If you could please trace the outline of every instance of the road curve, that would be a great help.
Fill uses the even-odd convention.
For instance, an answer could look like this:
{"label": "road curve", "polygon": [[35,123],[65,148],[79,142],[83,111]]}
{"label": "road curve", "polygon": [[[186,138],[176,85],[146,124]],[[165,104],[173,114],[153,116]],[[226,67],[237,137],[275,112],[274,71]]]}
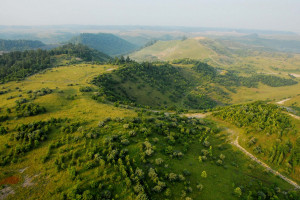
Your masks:
{"label": "road curve", "polygon": [[261,161],[252,154],[247,151],[246,149],[239,145],[238,140],[238,135],[237,138],[230,143],[232,144],[238,148],[249,157],[256,162],[262,166],[275,175],[280,177],[280,178],[284,180],[295,187],[296,189],[300,189],[300,186],[295,182],[283,175],[278,172],[279,171],[274,170],[268,166],[268,165]]}

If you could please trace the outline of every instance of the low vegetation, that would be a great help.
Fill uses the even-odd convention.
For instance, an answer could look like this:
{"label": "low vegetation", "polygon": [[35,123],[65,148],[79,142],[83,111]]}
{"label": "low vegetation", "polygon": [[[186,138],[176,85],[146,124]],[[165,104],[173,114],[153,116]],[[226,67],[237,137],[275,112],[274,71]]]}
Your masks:
{"label": "low vegetation", "polygon": [[285,173],[297,177],[296,172],[300,166],[300,153],[299,138],[295,124],[292,120],[291,117],[284,113],[284,109],[276,105],[264,103],[265,102],[256,102],[248,104],[236,105],[228,107],[221,108],[212,115],[220,119],[231,123],[244,130],[245,146],[262,158],[273,165],[280,168]]}

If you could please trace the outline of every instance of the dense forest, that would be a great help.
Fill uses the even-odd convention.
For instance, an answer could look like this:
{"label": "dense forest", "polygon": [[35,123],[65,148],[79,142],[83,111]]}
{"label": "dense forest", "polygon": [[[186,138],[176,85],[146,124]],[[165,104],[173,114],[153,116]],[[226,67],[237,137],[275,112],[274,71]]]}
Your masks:
{"label": "dense forest", "polygon": [[66,55],[81,59],[85,61],[98,61],[102,62],[108,60],[109,56],[95,50],[92,50],[87,47],[83,45],[78,45],[68,44],[49,51],[39,49],[37,50],[20,51],[16,51],[0,55],[0,82],[5,82],[15,80],[21,80],[26,77],[45,69],[55,66],[56,62],[55,56],[60,55]]}
{"label": "dense forest", "polygon": [[6,40],[0,39],[0,51],[21,51],[25,50],[36,49],[41,48],[46,46],[45,44],[40,41],[34,40]]}
{"label": "dense forest", "polygon": [[224,120],[229,121],[239,127],[245,127],[250,132],[262,132],[266,134],[276,134],[280,135],[288,134],[292,129],[292,124],[290,118],[286,114],[282,113],[283,109],[273,104],[269,104],[259,101],[254,103],[239,105],[235,105],[227,107],[221,108],[220,107],[220,111],[214,113],[214,115]]}
{"label": "dense forest", "polygon": [[129,42],[112,34],[104,33],[99,33],[95,34],[89,33],[83,33],[71,39],[70,42],[76,44],[82,44],[111,56],[114,56],[129,53],[135,50],[137,47]]}

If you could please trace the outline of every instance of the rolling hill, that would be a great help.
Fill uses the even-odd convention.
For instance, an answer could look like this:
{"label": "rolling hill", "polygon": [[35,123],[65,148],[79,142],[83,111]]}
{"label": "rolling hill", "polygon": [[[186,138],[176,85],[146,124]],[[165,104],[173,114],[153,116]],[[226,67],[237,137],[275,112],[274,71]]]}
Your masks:
{"label": "rolling hill", "polygon": [[148,106],[162,109],[166,108],[177,109],[207,109],[212,108],[218,105],[223,105],[231,103],[231,96],[236,95],[236,90],[242,87],[250,89],[257,88],[262,84],[272,88],[293,86],[299,83],[295,80],[268,75],[254,74],[250,76],[241,76],[234,72],[215,68],[205,63],[196,61],[192,66],[176,66],[165,63],[158,64],[146,63],[139,63],[132,61],[128,61],[121,65],[119,69],[115,70],[110,74],[104,74],[93,79],[92,83],[99,87],[99,92],[93,97],[101,102],[106,100],[114,102],[118,102],[128,104]]}
{"label": "rolling hill", "polygon": [[[227,67],[222,67],[191,59],[181,59],[177,57],[170,62],[137,62],[125,57],[112,59],[109,56],[81,44],[68,44],[50,51],[39,50],[33,51],[13,52],[0,56],[0,75],[2,81],[0,90],[0,199],[61,199],[68,200],[121,199],[136,200],[163,199],[190,200],[194,199],[221,200],[254,199],[299,200],[300,166],[299,155],[300,143],[299,139],[300,121],[291,114],[289,108],[276,105],[274,100],[292,95],[290,102],[286,101],[286,106],[298,107],[299,77],[295,75],[238,72]],[[199,38],[179,41],[169,41],[187,49],[192,45],[198,50],[199,43],[204,52],[210,51],[217,56],[221,54],[235,59],[236,51],[229,48],[222,48],[221,43]],[[248,57],[243,57],[247,63]]]}
{"label": "rolling hill", "polygon": [[0,39],[0,51],[19,51],[35,49],[46,47],[46,44],[45,44],[40,41],[34,40],[6,40]]}
{"label": "rolling hill", "polygon": [[[117,66],[82,63],[49,69],[44,72],[29,77],[22,81],[16,82],[12,81],[2,85],[2,90],[7,91],[0,95],[0,116],[1,121],[0,148],[0,188],[0,197],[8,199],[78,199],[184,199],[188,200],[193,199],[248,199],[275,198],[289,200],[296,200],[300,195],[292,186],[268,172],[247,157],[227,141],[230,137],[227,131],[223,126],[211,120],[190,118],[136,109],[130,109],[117,105],[95,101],[91,97],[99,90],[93,85],[89,83],[100,74],[110,74],[116,70]],[[169,73],[176,70],[166,66]]]}
{"label": "rolling hill", "polygon": [[115,56],[129,53],[137,49],[137,46],[136,46],[125,40],[112,34],[104,33],[90,34],[92,33],[83,33],[78,36],[74,37],[70,40],[71,43],[78,44],[82,44],[111,56]]}
{"label": "rolling hill", "polygon": [[255,72],[270,74],[282,75],[283,74],[288,75],[288,73],[295,73],[299,72],[300,54],[296,53],[288,53],[272,51],[266,51],[262,49],[254,48],[252,44],[241,43],[235,40],[230,40],[212,39],[201,37],[197,37],[195,38],[191,38],[184,40],[159,41],[150,46],[144,48],[129,55],[132,59],[140,62],[145,61],[167,61],[171,62],[174,60],[188,58],[203,61],[213,66],[234,70],[247,74]]}
{"label": "rolling hill", "polygon": [[7,53],[0,55],[0,82],[4,83],[5,82],[15,80],[21,80],[31,75],[41,71],[45,69],[50,68],[61,65],[67,61],[70,63],[77,63],[83,61],[91,61],[102,62],[106,61],[111,58],[105,54],[89,48],[85,46],[80,44],[78,45],[68,44],[49,51],[40,49],[36,50],[27,50],[23,52],[18,51]]}

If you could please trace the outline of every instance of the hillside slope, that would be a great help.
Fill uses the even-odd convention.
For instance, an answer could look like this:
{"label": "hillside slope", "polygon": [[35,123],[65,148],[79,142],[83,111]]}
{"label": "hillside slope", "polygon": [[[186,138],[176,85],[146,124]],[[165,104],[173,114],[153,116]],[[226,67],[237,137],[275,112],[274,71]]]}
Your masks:
{"label": "hillside slope", "polygon": [[[58,67],[30,77],[22,81],[5,83],[1,86],[6,92],[0,95],[0,131],[0,155],[0,198],[13,199],[65,199],[69,200],[78,199],[82,200],[91,199],[127,199],[131,200],[164,199],[202,199],[213,200],[262,199],[272,199],[295,200],[299,198],[299,193],[290,185],[273,175],[264,171],[264,169],[250,160],[227,142],[227,133],[219,128],[217,124],[204,119],[193,119],[174,115],[166,116],[162,114],[123,108],[94,101],[91,97],[98,89],[89,83],[94,77],[100,74],[109,74],[116,66],[81,63],[77,65]],[[34,105],[46,109],[42,112],[18,112],[23,110],[28,111],[33,111],[29,105]]]}
{"label": "hillside slope", "polygon": [[212,50],[206,47],[199,42],[199,40],[195,39],[188,39],[183,41],[181,40],[163,41],[159,41],[150,46],[149,46],[131,54],[130,56],[133,60],[142,61],[168,60],[173,60],[183,58],[200,59],[204,59],[209,57],[210,56],[216,54]]}
{"label": "hillside slope", "polygon": [[251,88],[257,88],[261,83],[270,87],[285,87],[295,85],[299,82],[292,79],[288,79],[269,75],[253,74],[250,76],[241,76],[233,72],[215,68],[203,62],[196,62],[191,66],[176,66],[165,63],[157,64],[149,63],[145,62],[140,64],[133,61],[125,62],[120,64],[120,68],[114,71],[110,74],[101,75],[93,79],[92,83],[99,87],[99,92],[93,97],[101,102],[106,101],[119,102],[124,104],[149,106],[153,108],[189,109],[207,109],[215,107],[217,105],[222,105],[231,103],[231,96],[236,93],[237,89],[242,87]]}
{"label": "hillside slope", "polygon": [[71,43],[80,44],[78,43],[83,44],[89,47],[97,50],[107,54],[111,56],[114,56],[129,53],[135,50],[137,47],[129,42],[123,39],[112,34],[104,33],[90,34],[92,33],[83,33],[78,36],[75,37],[70,40]]}
{"label": "hillside slope", "polygon": [[0,39],[0,51],[20,51],[34,49],[41,48],[46,46],[47,45],[41,42],[42,41],[32,40],[6,40]]}
{"label": "hillside slope", "polygon": [[200,37],[192,38],[184,40],[159,41],[150,46],[144,48],[129,55],[132,59],[140,62],[145,61],[168,61],[172,62],[174,60],[187,58],[204,61],[213,66],[228,69],[237,70],[240,72],[248,74],[255,72],[260,72],[268,74],[287,75],[291,73],[299,72],[300,60],[300,54],[295,53],[275,52],[265,51],[264,48],[254,48],[249,44],[243,44],[233,40],[224,40],[212,39]]}
{"label": "hillside slope", "polygon": [[26,77],[41,71],[45,69],[54,67],[68,61],[72,63],[77,63],[83,61],[93,61],[102,62],[106,61],[111,58],[105,54],[89,48],[85,46],[80,44],[78,45],[68,44],[49,51],[39,49],[35,50],[23,51],[25,52],[18,51],[7,53],[0,56],[0,83],[15,80],[21,80]]}

